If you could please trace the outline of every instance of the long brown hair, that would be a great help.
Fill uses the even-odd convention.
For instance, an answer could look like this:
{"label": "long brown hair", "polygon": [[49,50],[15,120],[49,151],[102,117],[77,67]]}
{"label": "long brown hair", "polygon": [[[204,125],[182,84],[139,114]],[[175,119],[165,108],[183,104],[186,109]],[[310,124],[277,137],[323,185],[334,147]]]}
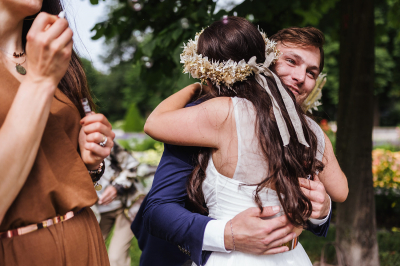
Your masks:
{"label": "long brown hair", "polygon": [[[298,142],[296,134],[276,84],[273,78],[266,77],[270,89],[281,109],[290,134],[290,144],[284,147],[272,109],[272,102],[265,89],[256,82],[254,76],[250,76],[246,81],[234,83],[233,91],[222,85],[219,91],[214,86],[205,98],[222,97],[231,97],[235,96],[249,100],[254,105],[256,112],[256,122],[255,129],[269,173],[257,186],[254,200],[262,211],[262,203],[259,195],[264,188],[275,186],[281,204],[290,222],[296,226],[304,226],[312,211],[311,201],[305,196],[300,188],[298,177],[305,177],[323,169],[323,164],[315,158],[317,150],[317,137],[310,128],[300,107],[296,104],[296,109],[302,123],[305,136],[310,147],[308,148]],[[243,59],[247,62],[252,56],[257,56],[257,63],[263,63],[265,59],[265,43],[260,33],[255,26],[243,18],[229,16],[227,20],[215,22],[200,35],[198,42],[198,53],[214,61],[226,61],[231,59],[237,62]],[[204,212],[204,196],[202,190],[202,183],[205,178],[205,174],[211,150],[207,148],[202,148],[198,156],[198,162],[188,180],[187,189],[189,199],[197,211]],[[291,91],[285,88],[291,96],[294,102],[294,96]]]}
{"label": "long brown hair", "polygon": [[[92,109],[92,110],[96,109],[92,99],[88,85],[86,75],[83,68],[82,64],[76,52],[73,50],[70,63],[66,73],[59,83],[58,87],[72,102],[80,112],[81,117],[85,117],[85,113],[82,106],[81,101],[82,98],[87,98]],[[45,12],[53,15],[57,15],[63,10],[63,6],[61,0],[43,0],[41,12]],[[24,50],[26,45],[26,37],[28,32],[32,25],[33,20],[24,20],[22,35],[22,39]]]}

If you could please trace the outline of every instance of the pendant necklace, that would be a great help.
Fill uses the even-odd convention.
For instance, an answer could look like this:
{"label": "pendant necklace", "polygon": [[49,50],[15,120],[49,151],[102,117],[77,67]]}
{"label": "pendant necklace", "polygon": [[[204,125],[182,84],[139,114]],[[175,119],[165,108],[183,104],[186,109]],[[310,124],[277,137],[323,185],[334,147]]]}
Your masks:
{"label": "pendant necklace", "polygon": [[17,72],[22,75],[25,75],[27,72],[25,68],[21,65],[26,62],[25,52],[18,53],[14,52],[15,53],[11,54],[5,51],[4,49],[0,48],[0,50],[1,50],[7,55],[14,56],[12,57],[17,58],[24,57],[24,61],[21,63],[17,63],[13,61],[16,65],[15,67]]}

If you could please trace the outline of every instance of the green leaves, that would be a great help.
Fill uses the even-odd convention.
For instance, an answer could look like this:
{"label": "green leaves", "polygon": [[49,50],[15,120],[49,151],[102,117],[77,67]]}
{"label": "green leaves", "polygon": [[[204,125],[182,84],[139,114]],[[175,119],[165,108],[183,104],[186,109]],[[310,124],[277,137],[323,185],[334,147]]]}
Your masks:
{"label": "green leaves", "polygon": [[[107,19],[95,25],[92,30],[94,34],[93,39],[105,38],[110,43],[110,56],[105,59],[111,65],[118,61],[130,66],[127,70],[115,67],[110,71],[117,71],[120,78],[118,87],[113,88],[124,93],[124,109],[132,103],[136,103],[143,116],[149,112],[163,99],[191,82],[197,81],[182,74],[182,69],[179,56],[182,51],[183,44],[189,39],[193,39],[197,32],[226,15],[236,14],[241,17],[254,16],[254,25],[259,25],[269,36],[283,28],[293,26],[314,26],[324,31],[327,41],[325,47],[325,70],[328,74],[328,81],[323,91],[322,104],[322,112],[317,114],[330,120],[335,119],[338,100],[339,74],[338,64],[339,56],[339,39],[340,11],[339,0],[311,0],[307,1],[293,0],[266,1],[262,0],[245,0],[231,10],[221,9],[215,14],[216,2],[212,0],[166,0],[162,2],[158,0],[137,0],[143,7],[137,11],[133,8],[132,2],[127,0],[114,0],[115,4],[110,9]],[[400,25],[400,0],[377,0],[375,9],[376,29],[376,63],[375,92],[382,100],[381,106],[388,112],[398,112],[393,107],[393,101],[400,100]],[[124,51],[134,49],[133,56],[128,56]],[[98,4],[100,0],[89,0],[93,4]],[[388,99],[387,95],[397,95],[392,99]],[[145,56],[151,63],[143,60]]]}

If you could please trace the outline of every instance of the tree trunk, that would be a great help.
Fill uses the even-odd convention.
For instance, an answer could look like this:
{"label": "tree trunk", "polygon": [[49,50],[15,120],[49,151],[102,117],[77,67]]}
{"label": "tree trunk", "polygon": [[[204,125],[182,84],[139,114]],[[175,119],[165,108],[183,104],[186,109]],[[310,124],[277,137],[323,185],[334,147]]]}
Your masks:
{"label": "tree trunk", "polygon": [[336,150],[339,162],[348,179],[349,185],[349,196],[344,203],[338,204],[337,213],[337,224],[336,239],[345,255],[347,266],[379,266],[379,261],[376,228],[374,194],[372,178],[372,158],[371,154],[372,148],[373,111],[374,59],[374,6],[372,0],[341,0],[341,5],[340,58],[340,79],[337,140]]}

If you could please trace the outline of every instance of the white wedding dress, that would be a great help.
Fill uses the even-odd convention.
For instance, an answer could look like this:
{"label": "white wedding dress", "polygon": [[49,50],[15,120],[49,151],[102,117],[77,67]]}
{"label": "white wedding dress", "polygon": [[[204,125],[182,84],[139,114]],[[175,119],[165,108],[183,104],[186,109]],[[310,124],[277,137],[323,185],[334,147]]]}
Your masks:
{"label": "white wedding dress", "polygon": [[[238,160],[236,169],[233,178],[229,178],[220,174],[216,169],[211,156],[202,187],[206,203],[209,210],[209,216],[218,220],[230,220],[239,213],[251,207],[258,207],[254,201],[254,194],[256,186],[247,186],[242,184],[254,184],[260,182],[267,172],[263,157],[261,153],[255,132],[255,111],[252,103],[245,99],[233,97],[232,99],[234,108],[238,139]],[[235,251],[229,253],[213,252],[205,265],[208,266],[242,266],[246,265],[255,266],[264,266],[268,265],[281,266],[291,265],[302,266],[312,266],[311,262],[301,244],[299,243],[293,250],[279,254],[271,255],[253,255]],[[259,193],[263,206],[280,206],[279,200],[275,191],[271,189],[266,189]],[[325,146],[323,133],[319,126],[309,118],[308,121],[313,131],[317,136],[319,144],[316,158],[322,160],[323,153]],[[275,216],[283,215],[282,211]]]}

